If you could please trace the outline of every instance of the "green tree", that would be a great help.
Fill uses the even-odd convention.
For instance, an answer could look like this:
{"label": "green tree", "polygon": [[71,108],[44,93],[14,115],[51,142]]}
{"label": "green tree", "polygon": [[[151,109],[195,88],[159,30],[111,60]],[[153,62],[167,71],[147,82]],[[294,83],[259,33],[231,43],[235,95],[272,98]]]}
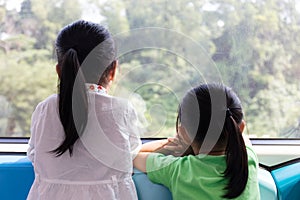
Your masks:
{"label": "green tree", "polygon": [[[244,1],[227,0],[192,1],[188,0],[161,1],[157,0],[152,1],[144,0],[136,1],[130,0],[114,1],[107,1],[87,0],[83,6],[97,6],[101,18],[97,19],[106,25],[119,42],[128,49],[142,43],[146,40],[151,48],[132,49],[119,57],[121,65],[121,77],[113,92],[118,95],[121,90],[137,93],[144,99],[149,110],[144,114],[153,127],[148,127],[149,135],[165,120],[165,128],[160,132],[164,134],[173,134],[177,107],[181,97],[187,89],[186,85],[194,86],[205,81],[211,82],[220,79],[235,90],[241,98],[246,115],[247,122],[251,135],[277,137],[278,135],[299,134],[298,130],[300,114],[297,108],[299,100],[300,52],[299,46],[300,40],[300,12],[296,7],[296,1],[268,0]],[[16,123],[25,134],[29,134],[29,124],[31,112],[36,104],[45,97],[55,91],[55,78],[53,54],[53,44],[58,31],[67,24],[80,18],[82,14],[82,1],[61,0],[55,1],[24,0],[20,11],[6,9],[6,0],[0,2],[0,56],[1,60],[0,69],[0,94],[12,106],[11,127]],[[9,86],[13,83],[19,83],[12,91]]]}
{"label": "green tree", "polygon": [[1,129],[6,130],[3,134],[7,136],[14,135],[24,135],[29,136],[30,132],[30,121],[32,112],[37,104],[52,93],[56,92],[56,81],[55,64],[53,58],[53,46],[55,38],[59,29],[69,23],[80,18],[81,13],[80,4],[76,1],[48,1],[24,0],[22,4],[20,12],[14,10],[8,11],[5,8],[5,1],[1,9],[1,13],[4,13],[4,19],[0,21],[1,24],[0,35],[7,35],[4,37],[0,38],[0,44],[2,48],[0,52],[1,63],[0,68],[0,95],[5,97],[12,109],[8,117],[6,128]]}
{"label": "green tree", "polygon": [[[109,11],[126,9],[125,16],[129,25],[129,29],[149,27],[161,27],[175,30],[192,38],[206,50],[208,56],[212,58],[222,76],[224,83],[234,88],[240,96],[244,106],[250,131],[256,136],[267,135],[274,137],[290,126],[288,122],[298,119],[300,114],[288,110],[284,112],[283,103],[288,102],[294,105],[300,98],[292,93],[298,93],[299,89],[297,82],[300,76],[298,67],[299,51],[299,12],[295,8],[295,1],[265,0],[254,1],[214,0],[203,2],[179,1],[137,1],[124,0],[124,8],[120,8],[121,3],[116,7],[108,2],[110,8],[101,13],[105,16],[105,21],[117,34],[118,24],[110,23],[119,19]],[[188,70],[192,68],[178,57],[159,50],[144,50],[133,53],[120,61],[132,67],[132,63],[144,66],[144,71],[136,73],[129,77],[128,82],[134,82],[136,77],[146,78],[151,74],[151,79],[156,80],[168,79],[173,74],[152,70],[146,67],[148,63],[160,63],[167,66],[173,66],[184,75],[189,75],[190,80],[202,79],[198,76],[193,78],[193,71]],[[192,45],[187,49],[183,48],[185,41],[177,40],[170,35],[157,35],[155,39],[162,43],[172,43],[171,48],[179,54],[186,55],[194,51]],[[156,98],[155,92],[148,89],[140,94],[150,102]],[[206,77],[210,75],[211,68],[207,66],[206,70],[201,71]],[[279,116],[275,110],[276,105],[280,107],[279,111],[282,123],[278,123]],[[147,38],[151,36],[146,31],[144,37]],[[151,98],[147,97],[149,93],[154,95]],[[285,99],[285,95],[290,95],[289,99]],[[201,60],[201,56],[195,59]],[[178,90],[184,89],[178,86]],[[171,106],[176,107],[174,102]],[[190,81],[195,84],[199,82]],[[287,91],[277,93],[282,90]]]}

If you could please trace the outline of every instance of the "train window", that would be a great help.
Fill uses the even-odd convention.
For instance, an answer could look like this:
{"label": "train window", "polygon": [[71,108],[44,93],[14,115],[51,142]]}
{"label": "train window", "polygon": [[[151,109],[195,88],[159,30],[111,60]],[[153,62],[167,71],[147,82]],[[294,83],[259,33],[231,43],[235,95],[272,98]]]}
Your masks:
{"label": "train window", "polygon": [[140,119],[140,127],[144,130],[143,138],[166,137],[174,135],[176,114],[179,101],[186,90],[200,83],[207,82],[222,82],[231,87],[239,94],[244,108],[248,132],[251,138],[300,138],[300,66],[300,5],[299,1],[265,0],[208,0],[204,1],[188,0],[159,1],[107,0],[0,0],[0,137],[30,137],[30,117],[37,103],[56,91],[57,80],[55,72],[55,59],[53,44],[58,31],[67,24],[78,19],[84,19],[104,24],[114,36],[119,53],[120,72],[117,81],[111,91],[112,95],[120,96],[130,99],[136,108]]}

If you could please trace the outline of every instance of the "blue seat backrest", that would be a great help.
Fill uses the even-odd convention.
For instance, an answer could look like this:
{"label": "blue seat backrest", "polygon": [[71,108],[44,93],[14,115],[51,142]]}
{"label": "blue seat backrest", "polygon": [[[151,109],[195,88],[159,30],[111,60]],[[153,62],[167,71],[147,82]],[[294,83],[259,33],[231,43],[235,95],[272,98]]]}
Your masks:
{"label": "blue seat backrest", "polygon": [[165,186],[157,184],[152,183],[148,178],[147,175],[141,172],[136,169],[134,169],[134,173],[133,178],[136,188],[139,200],[172,200],[172,196],[169,190]]}
{"label": "blue seat backrest", "polygon": [[32,165],[30,161],[24,156],[0,156],[0,200],[24,200],[27,196],[34,179],[34,173]]}
{"label": "blue seat backrest", "polygon": [[[30,160],[25,156],[0,156],[0,200],[25,200],[27,196],[32,184],[34,180],[34,172],[32,164]],[[140,200],[172,200],[171,194],[167,188],[161,185],[155,184],[150,181],[144,173],[135,170],[134,174],[133,179],[136,185],[137,192]]]}
{"label": "blue seat backrest", "polygon": [[[26,199],[27,196],[34,179],[34,173],[32,165],[26,156],[0,156],[0,200],[21,200]],[[294,199],[300,190],[300,164],[296,165],[292,165],[272,172],[272,174],[275,178],[279,187],[280,199]],[[172,196],[169,190],[162,185],[152,183],[148,178],[146,174],[134,169],[133,179],[135,183],[139,199],[140,200],[172,200]],[[259,180],[261,199],[264,200],[277,200],[277,190],[273,179],[270,173],[267,170],[259,169]],[[285,173],[286,169],[289,173]],[[300,199],[299,196],[295,199]]]}
{"label": "blue seat backrest", "polygon": [[260,168],[258,171],[258,177],[260,193],[261,200],[276,200],[278,199],[277,194],[277,190],[276,185],[270,172],[264,169]]}
{"label": "blue seat backrest", "polygon": [[[135,169],[134,171],[135,173],[133,177],[136,187],[139,199],[140,200],[171,200],[172,196],[169,190],[165,186],[157,184],[152,183],[148,178],[147,175]],[[260,194],[261,200],[277,200],[277,191],[275,183],[270,172],[260,168],[258,172],[259,182]]]}
{"label": "blue seat backrest", "polygon": [[299,162],[274,170],[271,172],[276,184],[278,191],[279,200],[299,200],[300,198],[300,162]]}

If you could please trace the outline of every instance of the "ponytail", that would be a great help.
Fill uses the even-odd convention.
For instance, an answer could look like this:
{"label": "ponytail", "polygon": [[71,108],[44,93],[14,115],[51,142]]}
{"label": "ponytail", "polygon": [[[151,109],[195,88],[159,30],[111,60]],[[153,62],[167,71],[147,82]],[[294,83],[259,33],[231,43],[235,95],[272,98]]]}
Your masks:
{"label": "ponytail", "polygon": [[64,141],[55,149],[50,152],[53,153],[57,156],[61,155],[69,149],[70,156],[72,156],[74,143],[75,143],[84,130],[87,122],[87,97],[84,78],[80,69],[80,65],[77,53],[75,49],[69,48],[64,55],[60,64],[61,70],[59,90],[59,113],[60,119],[64,129],[65,135]]}
{"label": "ponytail", "polygon": [[221,133],[212,150],[215,148],[219,150],[225,150],[226,158],[226,168],[223,173],[223,177],[228,180],[227,184],[224,188],[224,194],[222,198],[232,199],[240,196],[246,187],[248,179],[248,158],[246,148],[239,125],[243,119],[243,114],[240,100],[239,99],[233,90],[222,84],[201,84],[201,85],[193,89],[185,95],[180,105],[180,108],[178,114],[178,119],[186,129],[189,136],[191,138],[202,148],[206,137],[214,138],[214,135],[209,135],[217,132],[213,131],[209,132],[210,127],[219,127],[219,120],[213,121],[213,106],[214,108],[215,115],[220,116],[220,119],[224,116],[224,108],[227,108],[225,120]]}
{"label": "ponytail", "polygon": [[228,108],[226,115],[224,130],[227,135],[228,140],[226,150],[227,158],[226,156],[227,167],[224,173],[224,175],[229,181],[226,187],[224,189],[228,192],[222,197],[231,199],[239,196],[244,190],[246,186],[248,178],[248,160],[247,153],[244,141],[239,126],[233,116],[230,110]]}

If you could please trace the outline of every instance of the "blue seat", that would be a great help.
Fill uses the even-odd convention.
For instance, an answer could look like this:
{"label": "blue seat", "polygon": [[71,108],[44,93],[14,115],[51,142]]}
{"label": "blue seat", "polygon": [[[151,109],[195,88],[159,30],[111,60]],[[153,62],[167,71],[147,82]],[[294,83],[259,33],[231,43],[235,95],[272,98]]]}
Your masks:
{"label": "blue seat", "polygon": [[278,190],[278,194],[279,200],[299,200],[300,198],[300,162],[296,162],[298,163],[291,164],[287,166],[276,169],[271,172],[276,184]]}
{"label": "blue seat", "polygon": [[[34,179],[34,173],[32,165],[26,156],[17,156],[0,156],[0,186],[1,190],[0,195],[0,200],[21,200],[26,199],[27,196]],[[300,183],[300,163],[299,163],[275,170],[271,174],[267,170],[259,169],[259,181],[261,200],[277,200],[277,193],[276,184],[278,188],[280,200],[288,200],[299,199]],[[169,190],[162,185],[152,183],[145,174],[135,169],[134,170],[133,180],[135,184],[139,200],[172,200],[172,196]],[[273,176],[275,180],[274,183]]]}
{"label": "blue seat", "polygon": [[[147,175],[135,169],[133,179],[135,183],[139,199],[140,200],[172,200],[172,196],[169,190],[165,186],[157,184],[152,183],[148,178]],[[259,183],[260,193],[261,200],[277,200],[277,191],[275,183],[270,172],[260,168],[258,172]]]}
{"label": "blue seat", "polygon": [[258,177],[260,193],[261,200],[277,200],[277,190],[276,185],[270,172],[266,170],[260,168],[258,171]]}
{"label": "blue seat", "polygon": [[34,179],[34,173],[32,165],[30,161],[24,156],[0,156],[0,189],[1,187],[0,198],[2,200],[25,200],[27,196]]}
{"label": "blue seat", "polygon": [[[2,155],[0,158],[0,186],[1,190],[0,195],[0,200],[25,200],[27,196],[31,186],[34,180],[34,174],[33,167],[30,160],[25,156],[20,156],[14,155],[10,156]],[[154,200],[152,199],[161,200],[172,200],[171,194],[167,188],[161,185],[155,184],[150,181],[145,174],[137,170],[136,169],[134,174],[133,179],[135,183],[138,195],[140,200]]]}
{"label": "blue seat", "polygon": [[155,184],[150,181],[145,173],[138,171],[140,170],[134,169],[133,181],[134,181],[136,188],[139,200],[172,200],[172,196],[169,190],[164,186],[159,184]]}

